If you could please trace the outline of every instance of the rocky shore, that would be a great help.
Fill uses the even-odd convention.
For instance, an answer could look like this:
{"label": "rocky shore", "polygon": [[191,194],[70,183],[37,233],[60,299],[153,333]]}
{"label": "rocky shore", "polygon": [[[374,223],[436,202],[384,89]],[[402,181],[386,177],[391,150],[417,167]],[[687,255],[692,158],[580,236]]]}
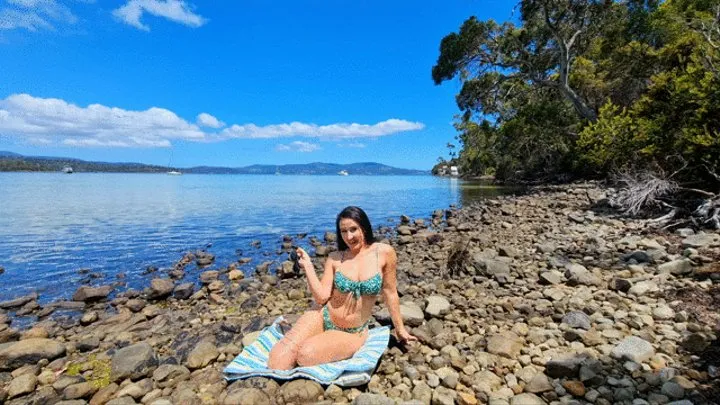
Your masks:
{"label": "rocky shore", "polygon": [[[255,264],[255,277],[245,277],[242,268],[253,263],[239,262],[200,274],[201,286],[177,282],[189,262],[212,263],[211,254],[187,255],[165,274],[161,272],[144,291],[125,291],[109,300],[111,286],[80,287],[71,300],[40,308],[34,295],[0,303],[0,403],[13,404],[298,404],[302,403],[520,405],[549,404],[720,404],[720,313],[720,235],[683,229],[670,232],[650,230],[645,221],[622,218],[605,205],[612,191],[591,183],[537,188],[520,197],[502,197],[460,209],[437,210],[426,219],[401,218],[388,240],[398,251],[398,287],[404,321],[423,342],[405,347],[392,341],[368,385],[356,388],[326,387],[305,379],[282,383],[260,377],[231,383],[224,381],[221,369],[279,315],[300,314],[312,304],[303,277],[286,261],[273,272],[269,263]],[[15,328],[7,311],[35,314],[40,320],[27,330]],[[318,243],[315,260],[318,268],[334,244],[332,232]],[[380,303],[375,312],[376,323],[389,324],[388,311]],[[73,309],[78,315],[46,316],[57,309]],[[294,241],[289,237],[282,241],[286,248]]]}

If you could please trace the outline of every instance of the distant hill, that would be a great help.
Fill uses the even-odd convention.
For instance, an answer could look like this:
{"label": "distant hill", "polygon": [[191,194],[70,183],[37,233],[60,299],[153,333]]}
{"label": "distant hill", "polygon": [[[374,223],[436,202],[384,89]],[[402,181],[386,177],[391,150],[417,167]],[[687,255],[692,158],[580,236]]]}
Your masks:
{"label": "distant hill", "polygon": [[122,172],[145,173],[163,173],[173,169],[190,174],[252,174],[317,175],[335,175],[342,170],[346,171],[351,175],[422,175],[429,174],[429,171],[403,169],[372,162],[345,164],[323,163],[319,162],[304,164],[274,165],[254,165],[232,168],[224,167],[201,166],[186,168],[172,168],[163,166],[134,163],[120,163],[85,161],[78,159],[59,157],[33,156],[26,156],[11,152],[0,151],[0,172],[17,171],[28,171],[51,172],[61,171],[65,166],[71,166],[75,172]]}

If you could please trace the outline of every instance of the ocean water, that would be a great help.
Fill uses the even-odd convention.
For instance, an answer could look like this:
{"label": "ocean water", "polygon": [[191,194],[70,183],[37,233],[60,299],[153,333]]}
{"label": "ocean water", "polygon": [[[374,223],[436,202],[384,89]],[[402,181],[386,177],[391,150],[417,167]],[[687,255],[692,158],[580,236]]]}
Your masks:
{"label": "ocean water", "polygon": [[[322,237],[325,231],[334,231],[334,218],[340,210],[349,205],[361,206],[368,214],[374,227],[396,223],[402,213],[413,218],[429,218],[434,209],[466,204],[472,201],[507,191],[461,180],[428,176],[322,176],[192,175],[77,173],[69,175],[58,173],[0,173],[0,264],[6,271],[0,275],[0,301],[37,291],[41,302],[68,299],[81,284],[99,285],[117,282],[119,273],[124,273],[123,288],[143,288],[152,278],[160,276],[187,252],[205,249],[216,256],[216,262],[207,269],[224,267],[242,257],[251,257],[253,261],[241,268],[247,272],[263,261],[285,259],[285,255],[278,255],[283,235],[307,234]],[[202,270],[190,265],[186,270],[186,278],[193,281]],[[159,269],[154,275],[144,272],[151,265]],[[306,239],[296,242],[301,246],[309,246]],[[261,241],[259,249],[250,244],[254,241]]]}

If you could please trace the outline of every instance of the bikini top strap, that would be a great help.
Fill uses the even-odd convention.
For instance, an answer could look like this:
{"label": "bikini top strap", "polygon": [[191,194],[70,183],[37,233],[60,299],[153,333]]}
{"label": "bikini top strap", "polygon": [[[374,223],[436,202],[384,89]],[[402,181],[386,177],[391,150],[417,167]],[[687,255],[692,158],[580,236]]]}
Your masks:
{"label": "bikini top strap", "polygon": [[379,246],[376,246],[376,250],[375,248],[376,254],[376,260],[378,273],[380,273],[381,270],[379,264]]}

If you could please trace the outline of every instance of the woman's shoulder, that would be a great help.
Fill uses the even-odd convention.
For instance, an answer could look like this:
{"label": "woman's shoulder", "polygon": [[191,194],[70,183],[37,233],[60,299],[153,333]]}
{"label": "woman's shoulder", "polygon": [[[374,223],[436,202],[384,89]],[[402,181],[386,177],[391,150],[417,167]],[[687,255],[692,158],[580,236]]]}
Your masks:
{"label": "woman's shoulder", "polygon": [[390,255],[394,255],[395,251],[394,247],[386,243],[382,242],[375,242],[373,245],[375,249],[377,249],[378,253],[385,256]]}

